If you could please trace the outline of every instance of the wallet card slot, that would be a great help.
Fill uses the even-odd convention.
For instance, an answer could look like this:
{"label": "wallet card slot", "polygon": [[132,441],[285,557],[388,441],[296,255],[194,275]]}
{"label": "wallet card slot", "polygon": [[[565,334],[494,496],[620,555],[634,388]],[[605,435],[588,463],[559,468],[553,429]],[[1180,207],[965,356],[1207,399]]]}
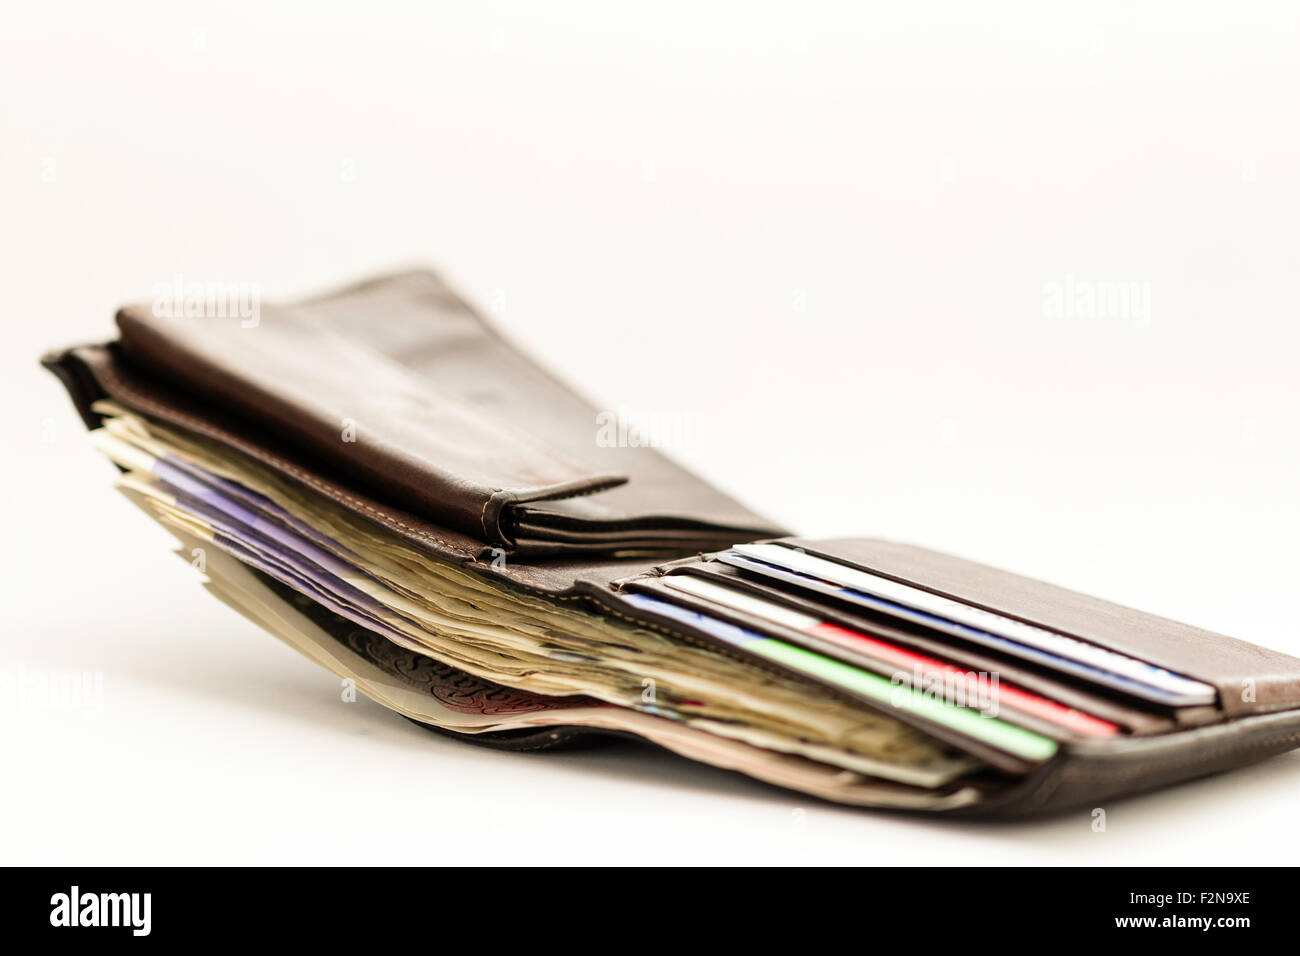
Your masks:
{"label": "wallet card slot", "polygon": [[895,706],[876,695],[867,694],[811,677],[807,672],[789,664],[774,660],[722,640],[708,631],[681,620],[632,603],[625,598],[627,594],[643,594],[780,640],[787,635],[744,616],[722,612],[712,604],[670,591],[656,576],[639,576],[622,583],[621,615],[642,626],[651,626],[681,640],[688,640],[712,651],[789,678],[814,681],[824,693],[894,718],[979,759],[1004,772],[1017,775],[1027,773],[1052,755],[1050,745],[1040,756],[1032,758],[995,746],[925,716],[924,712],[907,706]]}
{"label": "wallet card slot", "polygon": [[1169,708],[1201,707],[1214,704],[1218,693],[1210,684],[1154,665],[1137,658],[1061,633],[811,554],[806,551],[777,544],[741,544],[716,555],[718,561],[777,584],[822,595],[834,602],[854,607],[870,618],[879,616],[946,636],[958,644],[971,644],[1146,703]]}
{"label": "wallet card slot", "polygon": [[[1021,712],[1007,705],[1009,699],[1016,698],[1019,688],[1003,685],[1002,676],[997,670],[977,672],[972,669],[943,671],[941,659],[914,657],[906,667],[871,652],[865,640],[855,647],[840,639],[844,632],[804,626],[812,622],[807,614],[781,612],[766,596],[759,599],[760,607],[742,607],[743,597],[728,583],[719,590],[712,583],[704,585],[705,591],[691,586],[682,577],[700,580],[700,576],[686,571],[658,578],[655,583],[664,585],[663,595],[675,602],[690,601],[692,607],[708,616],[785,643],[875,677],[885,678],[893,687],[913,689],[949,703],[1059,741],[1081,739],[1084,734],[1069,726],[1041,718],[1042,710],[1051,708],[1114,734],[1120,733],[1119,725],[1113,725],[1040,699],[1044,707]],[[887,647],[881,634],[871,635],[882,649]],[[920,670],[923,659],[929,672]]]}
{"label": "wallet card slot", "polygon": [[1028,624],[1055,632],[1213,686],[1217,692],[1216,707],[1228,714],[1280,709],[1300,705],[1300,660],[1249,643],[1122,606],[1019,575],[919,547],[874,539],[817,540],[781,539],[780,544]]}
{"label": "wallet card slot", "polygon": [[849,607],[841,607],[796,590],[786,590],[715,561],[695,561],[672,564],[664,576],[686,574],[710,580],[853,631],[893,643],[913,652],[946,661],[958,668],[978,674],[997,675],[998,680],[1053,700],[1064,706],[1116,724],[1129,734],[1150,734],[1167,732],[1185,723],[1198,723],[1217,718],[1213,708],[1197,708],[1174,713],[1137,707],[1123,699],[1095,692],[1094,688],[1065,681],[1052,674],[974,648],[960,646],[944,639],[943,634],[932,634],[885,619],[868,618]]}

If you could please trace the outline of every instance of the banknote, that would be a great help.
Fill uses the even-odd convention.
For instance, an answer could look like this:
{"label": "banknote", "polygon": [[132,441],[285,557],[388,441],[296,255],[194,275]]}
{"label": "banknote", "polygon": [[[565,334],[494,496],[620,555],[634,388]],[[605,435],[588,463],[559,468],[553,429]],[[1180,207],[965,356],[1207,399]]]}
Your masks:
{"label": "banknote", "polygon": [[[580,696],[550,697],[508,687],[465,673],[430,657],[405,650],[372,631],[357,627],[311,600],[262,577],[240,561],[217,550],[206,557],[204,572],[209,592],[316,663],[352,683],[364,695],[409,719],[462,733],[475,734],[570,726],[631,733],[681,755],[739,772],[771,784],[802,790],[842,803],[913,808],[959,807],[977,800],[977,791],[959,784],[944,787],[970,769],[968,760],[939,761],[907,767],[864,760],[856,773],[817,759],[826,753],[813,746],[782,750],[769,735],[685,724],[666,717],[643,713]],[[179,555],[187,561],[206,541],[173,527]],[[127,494],[147,509],[146,498],[128,487]],[[890,775],[898,784],[873,778]]]}
{"label": "banknote", "polygon": [[[215,548],[378,637],[400,652],[434,660],[467,675],[546,698],[586,697],[600,704],[659,718],[703,733],[878,778],[934,787],[979,768],[977,763],[889,716],[827,696],[795,680],[781,680],[727,657],[672,643],[660,634],[494,585],[478,576],[441,562],[249,462],[108,403],[100,403],[106,422],[94,439],[102,451],[127,470],[120,485],[174,531]],[[645,699],[646,679],[654,681],[655,697]]]}

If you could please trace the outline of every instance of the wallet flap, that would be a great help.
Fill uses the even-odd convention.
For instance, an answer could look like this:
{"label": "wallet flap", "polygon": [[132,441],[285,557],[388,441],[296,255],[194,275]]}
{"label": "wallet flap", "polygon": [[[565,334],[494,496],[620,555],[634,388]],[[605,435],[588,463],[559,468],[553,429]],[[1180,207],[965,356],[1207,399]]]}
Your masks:
{"label": "wallet flap", "polygon": [[504,507],[523,501],[587,494],[627,481],[623,476],[596,473],[452,395],[357,340],[334,332],[309,315],[265,306],[255,324],[234,317],[157,315],[147,306],[131,306],[118,313],[122,352],[129,361],[169,380],[206,400],[259,421],[288,443],[311,453],[357,482],[414,513],[493,543],[505,540],[500,520]]}
{"label": "wallet flap", "polygon": [[227,443],[403,534],[423,525],[469,541],[471,554],[486,548],[536,557],[664,556],[713,549],[783,532],[651,447],[599,441],[601,413],[505,341],[436,276],[426,271],[387,276],[290,307],[261,306],[257,319],[156,316],[148,305],[119,312],[122,342],[53,352],[43,360],[67,385],[87,425],[97,422],[89,404],[104,396]]}
{"label": "wallet flap", "polygon": [[[654,445],[638,442],[608,426],[619,417],[575,392],[503,336],[443,280],[432,271],[418,270],[388,275],[292,306],[294,310],[311,315],[313,321],[370,346],[419,376],[502,421],[597,474],[627,476],[627,482],[593,495],[532,503],[513,509],[519,525],[515,541],[531,540],[530,553],[587,553],[610,549],[624,533],[633,546],[645,548],[643,532],[648,527],[664,530],[680,553],[714,549],[738,541],[789,533],[676,463]],[[612,364],[629,360],[606,329],[597,328],[589,334],[608,341],[606,360]],[[555,549],[556,541],[572,545]]]}

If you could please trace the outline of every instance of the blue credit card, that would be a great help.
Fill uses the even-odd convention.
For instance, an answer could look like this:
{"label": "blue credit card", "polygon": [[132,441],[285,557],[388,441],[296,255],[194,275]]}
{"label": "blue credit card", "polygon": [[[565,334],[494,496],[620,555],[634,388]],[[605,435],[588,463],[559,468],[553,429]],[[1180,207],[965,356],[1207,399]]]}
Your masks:
{"label": "blue credit card", "polygon": [[[1141,699],[1173,707],[1212,704],[1216,698],[1212,687],[1182,678],[1191,686],[1186,690],[1177,690],[1013,640],[998,634],[838,584],[813,575],[729,551],[718,554],[718,559],[726,564],[867,608],[876,612],[958,637],[1019,659],[1029,661]],[[1151,671],[1175,677],[1179,676],[1143,662]]]}

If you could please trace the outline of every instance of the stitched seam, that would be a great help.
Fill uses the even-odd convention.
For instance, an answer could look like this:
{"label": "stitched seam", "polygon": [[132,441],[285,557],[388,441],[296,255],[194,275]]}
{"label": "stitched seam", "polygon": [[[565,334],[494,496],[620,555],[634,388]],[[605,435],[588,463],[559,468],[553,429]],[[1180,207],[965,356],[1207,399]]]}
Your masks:
{"label": "stitched seam", "polygon": [[480,514],[480,525],[483,531],[485,541],[488,540],[499,540],[499,536],[490,534],[487,525],[487,520],[486,513],[488,506],[501,491],[499,488],[493,488],[491,494],[484,501]]}

